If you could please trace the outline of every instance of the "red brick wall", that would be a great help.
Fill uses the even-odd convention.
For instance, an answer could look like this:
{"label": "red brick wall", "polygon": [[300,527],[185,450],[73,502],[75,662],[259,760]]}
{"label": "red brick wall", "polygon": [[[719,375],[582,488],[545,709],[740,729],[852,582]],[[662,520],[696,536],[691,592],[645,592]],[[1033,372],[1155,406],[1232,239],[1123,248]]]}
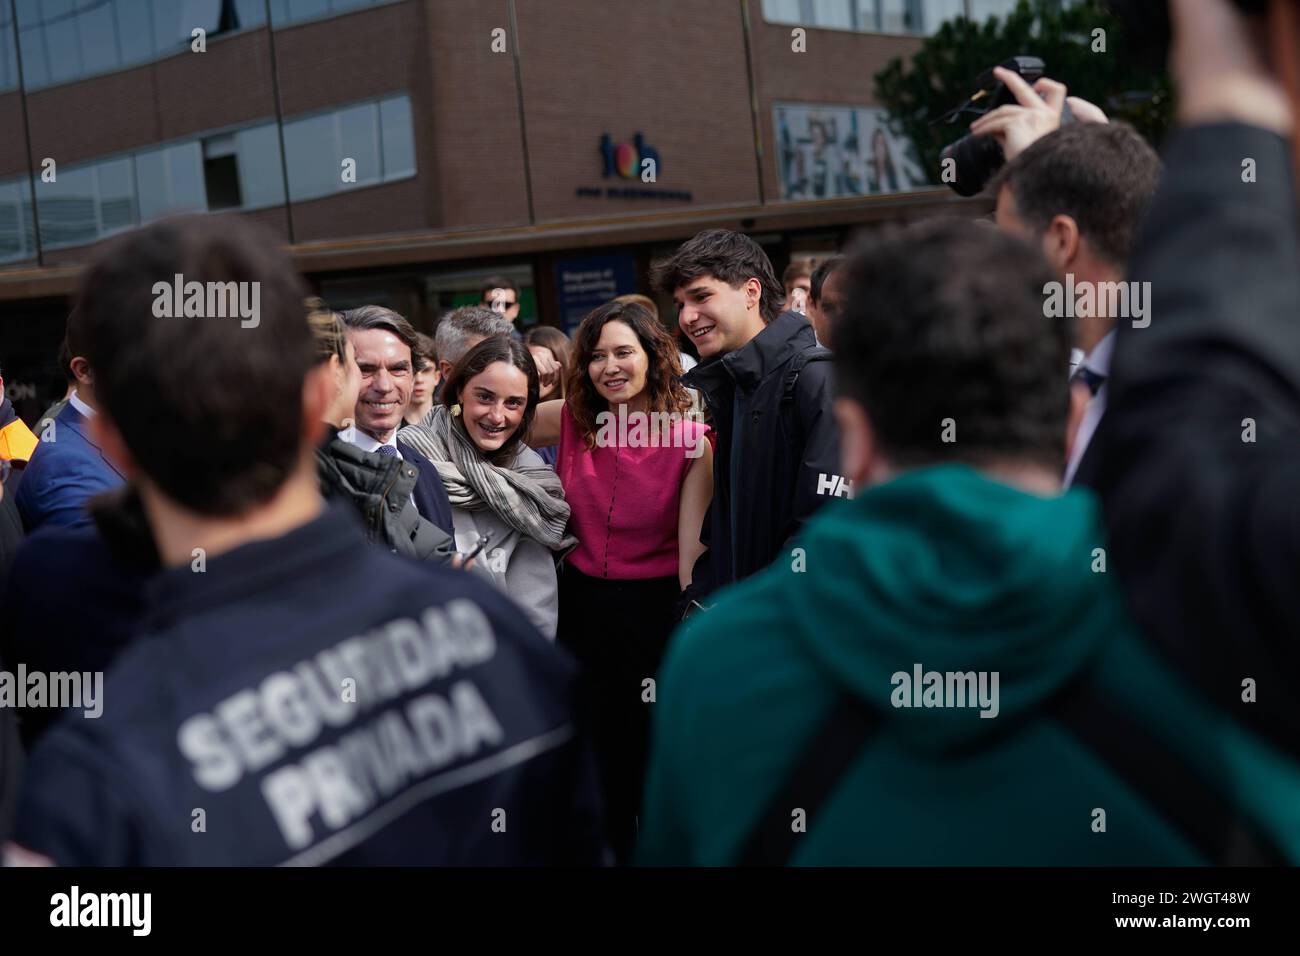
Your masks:
{"label": "red brick wall", "polygon": [[[552,0],[542,3],[524,1],[519,6],[524,91],[536,210],[538,220],[649,211],[683,205],[655,200],[574,197],[577,187],[621,187],[691,191],[695,205],[757,201],[757,177],[740,5],[692,0],[656,0],[652,3],[592,3],[585,0]],[[614,143],[629,142],[638,130],[658,152],[662,163],[656,184],[618,178],[601,179],[600,135],[608,131]]]}

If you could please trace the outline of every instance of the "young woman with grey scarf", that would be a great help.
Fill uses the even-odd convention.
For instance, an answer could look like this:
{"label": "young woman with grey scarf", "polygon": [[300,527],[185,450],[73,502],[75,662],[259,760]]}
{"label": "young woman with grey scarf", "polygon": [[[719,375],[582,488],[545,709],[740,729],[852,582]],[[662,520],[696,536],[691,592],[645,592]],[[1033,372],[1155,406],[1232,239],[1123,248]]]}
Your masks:
{"label": "young woman with grey scarf", "polygon": [[512,339],[498,335],[484,340],[462,358],[444,384],[441,401],[427,423],[402,428],[400,440],[432,461],[445,485],[451,505],[457,550],[468,555],[487,539],[485,547],[474,559],[471,571],[486,577],[521,606],[544,635],[554,640],[558,613],[557,563],[577,542],[566,530],[571,512],[557,474],[522,440],[528,431],[540,396],[538,374],[526,348]]}

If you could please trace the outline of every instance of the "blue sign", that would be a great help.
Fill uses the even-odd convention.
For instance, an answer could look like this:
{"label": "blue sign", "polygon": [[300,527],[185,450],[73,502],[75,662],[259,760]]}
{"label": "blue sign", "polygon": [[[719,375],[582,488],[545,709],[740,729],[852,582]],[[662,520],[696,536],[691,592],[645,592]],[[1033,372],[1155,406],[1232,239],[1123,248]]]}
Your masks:
{"label": "blue sign", "polygon": [[631,254],[593,256],[560,260],[555,263],[556,283],[562,330],[571,335],[581,321],[590,311],[617,296],[636,292],[635,279],[635,259]]}

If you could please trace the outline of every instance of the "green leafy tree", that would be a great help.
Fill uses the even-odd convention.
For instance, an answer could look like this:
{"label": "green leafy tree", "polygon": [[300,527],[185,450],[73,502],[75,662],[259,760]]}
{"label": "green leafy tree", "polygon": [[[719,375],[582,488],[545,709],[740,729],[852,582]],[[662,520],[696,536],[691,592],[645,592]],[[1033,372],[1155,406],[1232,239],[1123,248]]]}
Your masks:
{"label": "green leafy tree", "polygon": [[[966,133],[973,115],[965,114],[954,124],[934,122],[972,95],[976,78],[987,69],[1015,55],[1033,55],[1044,59],[1047,75],[1066,84],[1069,93],[1101,106],[1113,120],[1125,120],[1157,146],[1171,122],[1171,100],[1168,76],[1141,65],[1140,58],[1126,56],[1123,26],[1094,0],[1063,6],[1056,0],[1023,0],[1004,18],[991,17],[982,24],[962,18],[946,22],[933,36],[927,37],[909,65],[896,58],[874,77],[877,101],[890,112],[892,130],[913,142],[918,160],[934,182],[939,182],[940,150]],[[1104,53],[1097,48],[1104,39]]]}

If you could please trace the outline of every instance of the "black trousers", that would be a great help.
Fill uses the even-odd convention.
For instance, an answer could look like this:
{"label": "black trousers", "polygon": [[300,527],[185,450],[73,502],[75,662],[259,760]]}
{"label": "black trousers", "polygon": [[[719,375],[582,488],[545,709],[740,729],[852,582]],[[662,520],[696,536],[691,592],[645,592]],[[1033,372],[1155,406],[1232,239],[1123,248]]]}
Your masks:
{"label": "black trousers", "polygon": [[673,610],[681,590],[677,576],[638,580],[608,580],[587,576],[566,565],[560,574],[557,640],[577,658],[583,670],[583,687],[593,728],[597,763],[605,805],[606,837],[619,862],[629,862],[634,848],[647,759],[650,717],[654,703],[643,699],[651,695],[643,682],[656,676],[666,645],[676,623]]}

